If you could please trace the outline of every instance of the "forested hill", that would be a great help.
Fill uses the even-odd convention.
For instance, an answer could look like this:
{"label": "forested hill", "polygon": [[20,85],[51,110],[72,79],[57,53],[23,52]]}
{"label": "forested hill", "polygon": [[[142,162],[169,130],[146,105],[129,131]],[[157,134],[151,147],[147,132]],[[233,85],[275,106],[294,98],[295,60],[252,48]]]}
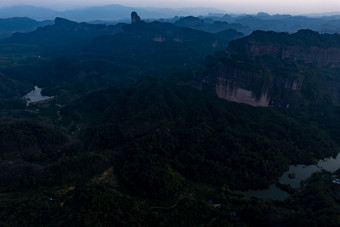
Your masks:
{"label": "forested hill", "polygon": [[340,66],[340,58],[338,57],[340,52],[340,35],[336,34],[320,34],[317,32],[310,30],[300,30],[294,34],[270,32],[256,31],[250,35],[241,39],[235,40],[228,45],[228,53],[238,55],[259,56],[268,55],[278,57],[284,59],[290,58],[296,60],[300,60],[309,63],[316,63],[323,66]]}
{"label": "forested hill", "polygon": [[237,48],[252,43],[256,43],[264,45],[275,44],[285,46],[294,46],[311,47],[316,46],[322,48],[340,48],[340,34],[321,34],[315,31],[304,29],[292,34],[281,32],[281,33],[270,31],[261,31],[259,30],[254,32],[250,35],[236,41],[231,42],[229,46],[231,50],[235,49],[236,52]]}
{"label": "forested hill", "polygon": [[[64,114],[71,117],[77,115],[78,124],[84,125],[87,121],[87,127],[84,139],[92,149],[99,148],[114,149],[120,146],[121,162],[120,172],[128,184],[132,184],[130,188],[138,188],[139,193],[156,194],[162,193],[160,188],[152,186],[157,182],[147,182],[136,180],[146,178],[154,179],[153,172],[157,169],[167,175],[167,167],[177,172],[174,176],[181,175],[188,179],[216,184],[227,182],[229,186],[235,189],[240,189],[263,186],[279,176],[289,163],[312,162],[315,157],[320,158],[324,155],[330,155],[337,150],[337,146],[334,142],[324,131],[299,122],[299,120],[275,110],[257,109],[239,104],[229,103],[191,89],[167,84],[155,79],[145,78],[133,86],[124,88],[111,88],[96,92],[84,97],[76,104],[66,108]],[[144,166],[148,170],[142,170],[140,165]],[[316,142],[315,137],[321,139]],[[144,174],[151,173],[150,177]]]}
{"label": "forested hill", "polygon": [[[59,47],[68,47],[67,49],[63,49],[63,53],[71,53],[89,50],[86,48],[93,38],[103,36],[114,41],[110,44],[117,48],[125,41],[123,47],[132,47],[139,48],[144,45],[137,42],[148,42],[162,46],[167,50],[172,49],[174,44],[178,48],[184,45],[188,48],[198,48],[198,45],[205,45],[204,51],[208,47],[213,51],[224,49],[228,42],[233,39],[238,38],[243,36],[243,34],[234,30],[228,30],[222,33],[215,34],[176,26],[170,23],[165,23],[155,22],[147,23],[142,21],[132,24],[120,24],[108,26],[104,25],[97,25],[85,23],[77,23],[61,18],[56,18],[54,25],[46,26],[29,33],[17,33],[11,38],[6,40],[3,45],[9,44],[26,45],[36,45],[39,51],[43,47],[51,51],[58,53]],[[96,52],[106,49],[104,41]],[[125,39],[129,39],[130,43],[126,43]],[[108,46],[110,53],[112,48]]]}
{"label": "forested hill", "polygon": [[[334,197],[338,190],[330,185],[330,175],[317,176],[289,200],[275,203],[245,198],[233,190],[266,187],[277,179],[290,163],[311,163],[318,159],[338,153],[339,109],[329,106],[322,109],[315,108],[287,111],[279,109],[259,108],[225,101],[188,87],[167,83],[158,79],[147,77],[130,86],[111,87],[94,91],[62,107],[49,103],[36,104],[26,110],[8,109],[10,115],[1,118],[4,122],[0,122],[1,134],[0,145],[4,143],[0,164],[2,170],[0,176],[3,208],[0,212],[2,223],[19,224],[36,223],[61,226],[65,223],[77,225],[95,224],[128,226],[134,224],[156,225],[165,222],[166,226],[179,225],[194,225],[210,222],[253,226],[254,222],[264,224],[295,222],[307,216],[314,222],[321,223],[323,219],[319,216],[313,216],[317,210],[337,224],[334,214],[338,208]],[[303,211],[313,203],[313,207],[320,198],[323,202],[310,214]],[[222,208],[216,208],[206,202],[212,197]],[[317,190],[316,198],[308,197],[311,190]],[[325,199],[320,197],[323,190],[329,190]],[[271,219],[272,215],[281,215],[279,219]],[[296,206],[302,209],[298,214],[295,210]],[[18,120],[14,117],[21,119],[30,118],[34,120]],[[260,216],[252,216],[254,211]],[[230,216],[233,211],[237,217]],[[118,213],[112,216],[112,210]],[[24,213],[29,208],[31,213]],[[313,202],[304,203],[306,199]]]}
{"label": "forested hill", "polygon": [[175,21],[174,24],[178,26],[191,28],[194,29],[201,30],[214,33],[220,32],[224,30],[231,29],[233,29],[246,34],[250,33],[250,28],[246,26],[242,25],[238,23],[228,23],[228,22],[217,19],[212,21],[208,19],[190,16],[186,16],[188,17],[182,17]]}
{"label": "forested hill", "polygon": [[84,23],[79,23],[71,21],[61,18],[56,18],[53,25],[44,26],[39,28],[34,31],[27,33],[16,33],[13,37],[6,40],[5,43],[35,44],[35,45],[47,47],[53,46],[57,47],[60,46],[64,46],[65,44],[69,44],[82,41],[87,41],[97,36],[103,35],[109,33],[107,32],[112,32],[112,29],[107,29],[107,25],[95,25]]}
{"label": "forested hill", "polygon": [[14,33],[19,32],[30,32],[40,27],[52,24],[54,22],[52,21],[38,21],[25,17],[15,17],[13,18],[0,18],[0,28],[1,26],[0,35],[0,39],[8,38],[12,36]]}

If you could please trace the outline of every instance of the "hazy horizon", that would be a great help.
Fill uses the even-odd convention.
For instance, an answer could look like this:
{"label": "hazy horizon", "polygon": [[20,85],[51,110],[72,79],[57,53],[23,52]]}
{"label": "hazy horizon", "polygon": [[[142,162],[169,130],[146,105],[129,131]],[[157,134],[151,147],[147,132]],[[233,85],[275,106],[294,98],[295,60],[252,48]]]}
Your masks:
{"label": "hazy horizon", "polygon": [[73,0],[72,2],[64,0],[45,1],[39,0],[2,0],[0,3],[0,7],[7,7],[19,5],[29,5],[48,8],[56,10],[64,10],[78,8],[83,8],[93,6],[100,6],[113,4],[117,4],[130,7],[144,7],[167,8],[177,9],[180,8],[197,8],[195,7],[211,8],[228,13],[251,13],[266,12],[272,14],[318,14],[336,12],[340,12],[340,1],[336,0],[326,0],[322,1],[318,0],[288,0],[282,1],[252,0],[245,0],[241,1],[233,0],[224,1],[220,0],[212,0],[208,2],[204,0],[196,0],[172,1],[168,0],[164,1],[146,0],[145,1],[129,0],[122,1],[120,0],[99,0],[95,1],[91,0]]}

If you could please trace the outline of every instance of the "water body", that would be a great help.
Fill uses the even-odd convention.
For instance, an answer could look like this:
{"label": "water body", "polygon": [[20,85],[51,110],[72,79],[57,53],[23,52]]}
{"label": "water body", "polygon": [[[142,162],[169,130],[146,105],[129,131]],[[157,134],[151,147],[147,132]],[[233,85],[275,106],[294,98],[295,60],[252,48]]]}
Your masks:
{"label": "water body", "polygon": [[[289,170],[284,173],[279,179],[279,183],[288,184],[294,188],[298,188],[301,182],[309,178],[313,173],[321,171],[320,167],[330,172],[333,172],[340,168],[340,152],[336,158],[328,158],[320,161],[315,165],[290,165]],[[268,189],[264,190],[251,190],[243,193],[249,197],[256,197],[264,199],[282,200],[289,197],[289,194],[281,190],[273,183]],[[295,178],[290,178],[288,175],[293,173],[295,174]]]}
{"label": "water body", "polygon": [[339,169],[340,167],[340,153],[339,153],[336,158],[329,158],[322,160],[321,159],[318,163],[318,167],[319,166],[330,172],[333,172]]}
{"label": "water body", "polygon": [[255,197],[263,199],[278,200],[282,200],[289,197],[290,195],[290,194],[280,189],[274,184],[272,184],[268,189],[264,190],[252,190],[245,192],[244,193],[245,196],[250,197]]}
{"label": "water body", "polygon": [[[279,182],[284,184],[288,184],[292,187],[294,188],[298,188],[300,185],[301,181],[308,179],[313,173],[321,171],[319,167],[315,165],[290,165],[289,170],[282,175],[279,179]],[[293,174],[291,173],[295,174],[295,177],[290,179],[289,174]]]}
{"label": "water body", "polygon": [[39,86],[34,86],[34,89],[23,97],[25,99],[29,102],[27,104],[28,106],[30,102],[31,103],[47,100],[55,97],[51,96],[42,96],[41,94],[42,88],[37,87]]}

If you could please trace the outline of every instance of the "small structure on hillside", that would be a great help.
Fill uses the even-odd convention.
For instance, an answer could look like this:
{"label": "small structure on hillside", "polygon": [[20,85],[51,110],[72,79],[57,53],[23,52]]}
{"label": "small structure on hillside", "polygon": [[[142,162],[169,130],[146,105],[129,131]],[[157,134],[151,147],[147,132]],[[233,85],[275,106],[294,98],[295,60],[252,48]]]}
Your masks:
{"label": "small structure on hillside", "polygon": [[340,180],[338,179],[334,179],[336,180],[332,180],[332,183],[340,185]]}

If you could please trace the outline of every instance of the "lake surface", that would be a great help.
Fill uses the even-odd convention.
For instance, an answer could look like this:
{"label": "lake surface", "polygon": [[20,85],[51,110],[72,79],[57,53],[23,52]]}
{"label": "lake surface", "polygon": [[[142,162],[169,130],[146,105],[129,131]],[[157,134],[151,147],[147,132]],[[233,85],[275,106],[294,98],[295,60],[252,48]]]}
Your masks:
{"label": "lake surface", "polygon": [[[284,184],[288,184],[292,187],[294,188],[298,188],[300,185],[301,181],[308,179],[312,174],[316,172],[321,171],[319,167],[315,165],[290,165],[289,170],[282,175],[279,179],[279,182]],[[288,175],[291,173],[292,173],[296,174],[294,178],[290,178]]]}
{"label": "lake surface", "polygon": [[330,172],[333,172],[339,169],[340,167],[340,153],[339,153],[336,158],[329,158],[322,160],[321,159],[318,163],[318,167],[319,166],[323,168]]}
{"label": "lake surface", "polygon": [[280,200],[282,200],[289,197],[290,195],[290,194],[280,189],[274,184],[272,184],[268,189],[262,190],[250,190],[246,192],[243,192],[244,195],[248,197],[255,197],[263,199]]}
{"label": "lake surface", "polygon": [[42,88],[40,88],[37,86],[35,86],[34,89],[23,97],[24,99],[28,100],[28,104],[31,103],[47,100],[53,98],[53,96],[42,96],[41,94]]}
{"label": "lake surface", "polygon": [[[328,158],[320,161],[315,165],[290,165],[289,170],[284,173],[279,179],[279,182],[283,184],[288,184],[294,188],[299,188],[301,181],[308,179],[313,173],[321,171],[320,167],[330,172],[333,172],[340,168],[340,152],[336,158]],[[249,197],[256,197],[264,199],[282,200],[289,197],[289,194],[281,190],[273,183],[268,189],[262,190],[252,190],[244,192],[245,195]],[[291,179],[288,175],[291,173],[295,173],[295,177]]]}

